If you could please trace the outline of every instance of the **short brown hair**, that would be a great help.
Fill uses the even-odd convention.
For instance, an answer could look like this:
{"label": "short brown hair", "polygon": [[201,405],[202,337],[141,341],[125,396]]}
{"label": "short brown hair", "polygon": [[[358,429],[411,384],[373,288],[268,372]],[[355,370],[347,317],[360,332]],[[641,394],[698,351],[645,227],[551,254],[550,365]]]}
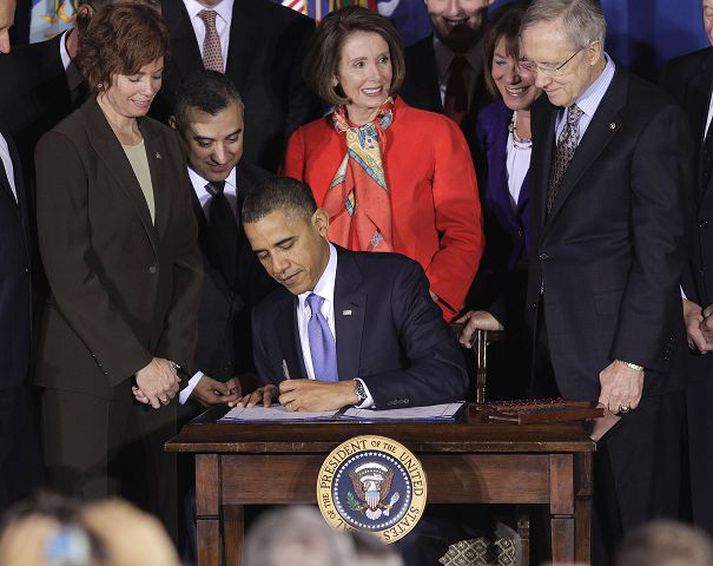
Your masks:
{"label": "short brown hair", "polygon": [[90,88],[96,92],[100,84],[107,89],[111,84],[111,77],[116,74],[131,75],[136,73],[145,65],[167,55],[170,41],[169,31],[162,17],[154,8],[135,2],[121,2],[101,8],[91,19],[80,37],[80,46],[77,62]]}
{"label": "short brown hair", "polygon": [[402,84],[405,74],[405,63],[400,38],[393,24],[385,17],[361,7],[352,6],[330,12],[318,25],[305,61],[304,78],[309,87],[326,102],[336,105],[348,104],[348,100],[344,95],[339,85],[333,86],[332,79],[337,73],[343,45],[348,35],[357,31],[375,33],[382,37],[389,47],[392,67],[392,78],[390,94],[395,95]]}
{"label": "short brown hair", "polygon": [[519,33],[523,16],[529,4],[529,0],[520,1],[506,4],[497,9],[488,21],[486,31],[483,39],[484,75],[486,86],[491,95],[495,97],[500,95],[492,76],[492,62],[496,46],[500,39],[504,39],[507,53],[517,62],[519,58]]}

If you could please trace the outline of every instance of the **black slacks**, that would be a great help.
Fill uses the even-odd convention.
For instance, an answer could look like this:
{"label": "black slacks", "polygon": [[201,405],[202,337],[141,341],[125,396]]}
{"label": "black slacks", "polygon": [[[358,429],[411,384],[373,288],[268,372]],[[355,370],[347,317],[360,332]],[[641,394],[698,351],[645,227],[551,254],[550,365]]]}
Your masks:
{"label": "black slacks", "polygon": [[690,502],[693,522],[713,536],[713,472],[713,371],[710,374],[691,382],[686,391],[686,418],[689,458]]}
{"label": "black slacks", "polygon": [[39,444],[35,421],[35,409],[33,405],[30,388],[24,385],[0,389],[0,516],[8,506],[28,496],[41,484],[42,472]]}
{"label": "black slacks", "polygon": [[96,499],[114,495],[123,497],[158,517],[175,541],[177,529],[177,476],[175,455],[163,452],[163,443],[173,436],[176,430],[176,400],[167,406],[155,410],[134,400],[131,390],[131,384],[128,380],[113,390],[111,398],[105,399],[78,392],[47,389],[43,390],[42,409],[44,455],[49,486],[59,492],[85,499]]}
{"label": "black slacks", "polygon": [[[631,529],[656,517],[678,518],[680,509],[680,489],[683,452],[681,442],[684,420],[684,391],[678,391],[642,398],[638,408],[622,416],[620,420],[598,443],[593,459],[592,562],[593,566],[608,566],[613,562],[615,547]],[[551,363],[544,317],[540,316],[537,326],[533,380],[533,394],[537,397],[560,397]]]}

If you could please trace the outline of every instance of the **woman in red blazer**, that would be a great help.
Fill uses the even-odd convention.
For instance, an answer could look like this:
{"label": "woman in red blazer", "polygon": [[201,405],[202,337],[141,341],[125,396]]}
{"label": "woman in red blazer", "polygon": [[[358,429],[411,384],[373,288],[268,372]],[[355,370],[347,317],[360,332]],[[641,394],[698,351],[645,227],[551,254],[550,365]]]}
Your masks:
{"label": "woman in red blazer", "polygon": [[331,217],[329,240],[350,249],[401,253],[419,262],[429,278],[432,295],[449,319],[459,312],[478,266],[484,245],[475,173],[467,144],[457,124],[444,116],[412,108],[401,100],[392,98],[404,78],[404,61],[397,32],[386,18],[362,8],[352,7],[332,12],[320,22],[306,64],[306,77],[311,86],[324,100],[335,105],[335,110],[325,117],[299,128],[290,138],[282,170],[282,174],[302,180],[311,187],[317,202]]}

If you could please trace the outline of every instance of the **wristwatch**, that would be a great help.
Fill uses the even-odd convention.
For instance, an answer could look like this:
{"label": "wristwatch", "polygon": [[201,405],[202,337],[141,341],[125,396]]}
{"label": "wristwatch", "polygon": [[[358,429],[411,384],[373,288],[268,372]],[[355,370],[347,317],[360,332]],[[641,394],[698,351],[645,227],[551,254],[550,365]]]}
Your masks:
{"label": "wristwatch", "polygon": [[626,366],[631,369],[637,371],[644,371],[644,367],[633,363],[621,360],[617,360]]}
{"label": "wristwatch", "polygon": [[363,383],[359,379],[354,379],[355,386],[354,391],[357,397],[357,401],[353,406],[358,406],[362,404],[367,398],[367,394]]}

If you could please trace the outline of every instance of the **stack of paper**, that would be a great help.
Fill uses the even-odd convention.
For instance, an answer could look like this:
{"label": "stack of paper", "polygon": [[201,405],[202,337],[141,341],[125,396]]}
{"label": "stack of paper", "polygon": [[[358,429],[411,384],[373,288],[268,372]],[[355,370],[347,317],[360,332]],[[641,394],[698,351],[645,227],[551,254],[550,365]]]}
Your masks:
{"label": "stack of paper", "polygon": [[267,408],[261,406],[249,407],[236,407],[232,409],[218,421],[221,422],[231,422],[286,421],[329,420],[334,418],[337,410],[321,412],[304,412],[300,411],[294,412],[287,411],[282,405],[273,405]]}
{"label": "stack of paper", "polygon": [[430,421],[453,420],[456,414],[464,404],[464,401],[444,404],[406,408],[383,410],[349,408],[342,415],[341,419],[367,420],[371,421],[382,420]]}

